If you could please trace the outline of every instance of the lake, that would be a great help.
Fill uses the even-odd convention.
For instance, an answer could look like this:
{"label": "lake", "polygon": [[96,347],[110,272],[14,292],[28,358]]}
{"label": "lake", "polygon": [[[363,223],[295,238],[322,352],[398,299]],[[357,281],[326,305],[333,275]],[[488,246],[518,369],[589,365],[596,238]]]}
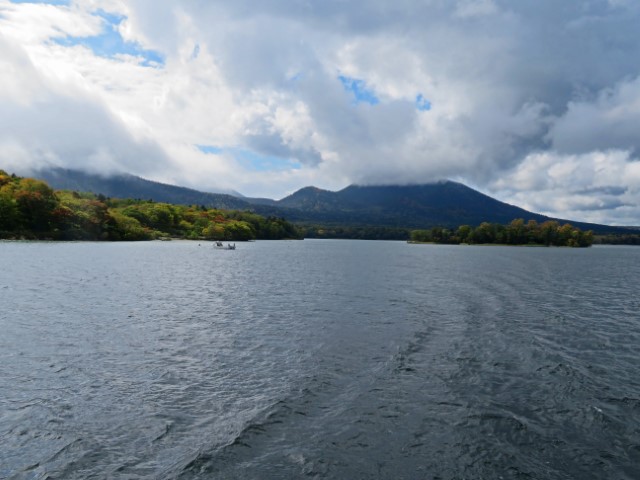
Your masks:
{"label": "lake", "polygon": [[363,479],[491,479],[640,479],[640,247],[598,247],[586,249],[411,245],[401,242],[306,240],[240,243],[235,251],[216,250],[209,242],[76,243],[0,242],[0,478],[19,479],[141,478],[178,479],[213,478],[230,479],[326,478]]}

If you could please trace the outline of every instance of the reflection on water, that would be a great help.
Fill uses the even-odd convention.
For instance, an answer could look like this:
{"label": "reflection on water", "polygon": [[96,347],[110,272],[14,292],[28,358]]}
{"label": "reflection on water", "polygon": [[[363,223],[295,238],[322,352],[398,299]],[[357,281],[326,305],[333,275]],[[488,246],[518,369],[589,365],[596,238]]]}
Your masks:
{"label": "reflection on water", "polygon": [[636,293],[640,267],[640,248],[598,247],[584,250],[410,245],[394,242],[304,240],[239,244],[236,251],[217,250],[207,242],[91,243],[0,243],[0,478],[317,478],[640,478],[640,299]]}

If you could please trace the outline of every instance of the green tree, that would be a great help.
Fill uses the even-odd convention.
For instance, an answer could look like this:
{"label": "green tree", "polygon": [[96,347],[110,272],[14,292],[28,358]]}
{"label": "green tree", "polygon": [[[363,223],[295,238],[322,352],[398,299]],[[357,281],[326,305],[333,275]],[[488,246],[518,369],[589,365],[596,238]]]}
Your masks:
{"label": "green tree", "polygon": [[509,244],[516,245],[522,244],[527,242],[527,236],[526,234],[527,230],[524,223],[524,220],[520,218],[521,219],[515,219],[511,221],[506,230],[506,236],[505,243]]}
{"label": "green tree", "polygon": [[19,213],[17,203],[11,194],[5,193],[0,190],[0,232],[10,232],[15,230],[19,225]]}
{"label": "green tree", "polygon": [[224,234],[225,240],[232,240],[245,241],[255,239],[255,234],[249,224],[245,222],[241,221],[232,220],[225,224],[224,225]]}
{"label": "green tree", "polygon": [[127,216],[122,213],[115,211],[110,212],[115,223],[115,228],[112,237],[115,240],[126,240],[130,241],[149,240],[155,238],[156,234],[148,228],[144,228],[137,219]]}
{"label": "green tree", "polygon": [[459,226],[456,232],[456,236],[457,236],[460,243],[471,243],[472,239],[473,229],[471,226],[467,225],[462,225],[460,226]]}
{"label": "green tree", "polygon": [[25,228],[38,232],[46,232],[51,229],[52,213],[58,205],[58,201],[53,190],[44,182],[30,178],[19,179],[14,195],[20,217]]}
{"label": "green tree", "polygon": [[540,225],[539,232],[540,232],[539,236],[542,243],[547,246],[554,245],[558,244],[558,230],[559,226],[557,221],[546,221]]}
{"label": "green tree", "polygon": [[484,222],[474,229],[473,233],[473,237],[474,243],[484,244],[485,243],[493,243],[494,239],[494,228],[490,223]]}
{"label": "green tree", "polygon": [[432,242],[433,240],[431,234],[431,232],[427,230],[414,230],[410,232],[410,240],[414,242]]}

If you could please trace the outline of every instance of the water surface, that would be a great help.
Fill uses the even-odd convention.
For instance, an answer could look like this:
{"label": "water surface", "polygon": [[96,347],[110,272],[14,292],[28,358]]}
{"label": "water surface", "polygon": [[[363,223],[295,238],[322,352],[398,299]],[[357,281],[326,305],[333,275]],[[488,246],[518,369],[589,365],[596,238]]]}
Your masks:
{"label": "water surface", "polygon": [[640,326],[640,248],[600,247],[577,249],[412,245],[399,242],[307,240],[239,244],[236,251],[215,250],[209,242],[81,243],[1,242],[0,252],[0,478],[23,479],[126,478],[215,478],[248,479],[289,478],[502,478],[553,479],[640,478]]}

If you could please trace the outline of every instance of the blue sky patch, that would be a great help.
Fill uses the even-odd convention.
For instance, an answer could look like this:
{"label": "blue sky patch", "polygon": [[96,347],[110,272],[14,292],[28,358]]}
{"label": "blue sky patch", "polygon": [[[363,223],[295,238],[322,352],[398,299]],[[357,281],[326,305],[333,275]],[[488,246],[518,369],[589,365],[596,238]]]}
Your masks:
{"label": "blue sky patch", "polygon": [[417,109],[421,111],[426,111],[431,110],[432,105],[430,101],[423,96],[422,94],[418,94],[416,97],[415,104]]}
{"label": "blue sky patch", "polygon": [[300,169],[301,165],[296,161],[290,159],[266,155],[262,155],[250,150],[240,149],[233,149],[232,153],[233,153],[237,161],[239,161],[246,169],[256,171],[284,171],[294,169]]}
{"label": "blue sky patch", "polygon": [[342,84],[345,90],[353,95],[354,99],[353,104],[366,103],[372,105],[376,105],[380,103],[380,101],[373,90],[368,88],[365,81],[360,79],[357,79],[340,75],[338,78]]}
{"label": "blue sky patch", "polygon": [[300,81],[304,76],[302,72],[298,72],[294,74],[287,78],[288,81],[292,83],[296,83]]}
{"label": "blue sky patch", "polygon": [[248,170],[255,171],[283,171],[302,168],[300,163],[291,159],[267,155],[263,155],[247,149],[236,147],[223,148],[209,145],[195,145],[202,153],[217,155],[224,153],[228,153],[234,157],[242,166]]}
{"label": "blue sky patch", "polygon": [[206,154],[213,154],[217,155],[223,153],[224,149],[220,147],[209,145],[196,145],[197,148],[201,151]]}
{"label": "blue sky patch", "polygon": [[67,37],[55,40],[59,45],[70,46],[81,45],[91,49],[98,56],[108,58],[112,58],[119,54],[124,54],[143,58],[142,66],[155,67],[164,65],[164,57],[159,53],[155,51],[143,49],[138,43],[125,41],[118,31],[117,27],[126,17],[110,13],[99,10],[94,13],[101,17],[104,21],[103,31],[100,35],[92,37]]}

